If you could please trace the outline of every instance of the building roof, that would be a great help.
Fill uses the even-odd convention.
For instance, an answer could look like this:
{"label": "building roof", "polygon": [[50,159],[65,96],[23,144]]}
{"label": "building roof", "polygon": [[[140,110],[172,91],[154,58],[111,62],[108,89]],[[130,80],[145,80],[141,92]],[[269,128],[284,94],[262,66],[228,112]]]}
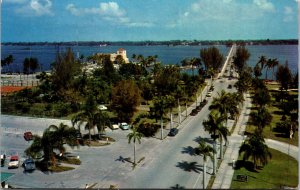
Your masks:
{"label": "building roof", "polygon": [[118,51],[124,51],[124,49],[123,48],[119,48]]}

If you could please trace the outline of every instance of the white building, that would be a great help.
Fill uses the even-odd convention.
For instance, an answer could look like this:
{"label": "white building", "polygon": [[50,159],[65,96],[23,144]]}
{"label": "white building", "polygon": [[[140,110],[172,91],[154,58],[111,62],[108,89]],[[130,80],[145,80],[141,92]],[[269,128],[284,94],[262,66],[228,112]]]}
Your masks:
{"label": "white building", "polygon": [[123,59],[125,62],[125,63],[129,63],[129,59],[127,57],[126,50],[122,48],[121,48],[119,49],[118,49],[117,53],[111,53],[110,55],[110,59],[113,63],[114,62],[117,56],[120,55],[121,55]]}

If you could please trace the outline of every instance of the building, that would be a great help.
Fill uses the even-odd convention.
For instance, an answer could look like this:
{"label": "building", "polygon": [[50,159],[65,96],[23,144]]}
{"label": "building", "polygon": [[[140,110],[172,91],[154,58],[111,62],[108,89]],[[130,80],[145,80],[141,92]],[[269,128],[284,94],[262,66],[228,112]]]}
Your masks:
{"label": "building", "polygon": [[[117,50],[117,53],[112,53],[108,54],[110,55],[110,59],[113,63],[116,59],[118,55],[119,57],[119,55],[122,56],[122,57],[125,62],[125,63],[129,63],[129,59],[127,57],[126,50],[122,48],[121,48]],[[98,53],[98,55],[100,55],[103,53]]]}

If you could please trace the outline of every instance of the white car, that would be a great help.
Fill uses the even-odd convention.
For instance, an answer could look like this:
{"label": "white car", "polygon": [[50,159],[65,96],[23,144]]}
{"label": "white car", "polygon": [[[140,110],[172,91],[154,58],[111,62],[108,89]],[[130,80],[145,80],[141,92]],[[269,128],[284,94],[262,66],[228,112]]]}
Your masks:
{"label": "white car", "polygon": [[19,166],[19,158],[16,154],[15,156],[11,156],[10,160],[8,164],[8,168],[18,168]]}
{"label": "white car", "polygon": [[113,130],[119,129],[119,125],[117,124],[112,124],[111,127],[112,131]]}
{"label": "white car", "polygon": [[126,124],[128,123],[123,122],[121,123],[120,124],[120,128],[124,130],[128,130],[130,127],[130,125]]}
{"label": "white car", "polygon": [[104,105],[100,105],[99,104],[98,109],[103,110],[107,110],[107,107]]}

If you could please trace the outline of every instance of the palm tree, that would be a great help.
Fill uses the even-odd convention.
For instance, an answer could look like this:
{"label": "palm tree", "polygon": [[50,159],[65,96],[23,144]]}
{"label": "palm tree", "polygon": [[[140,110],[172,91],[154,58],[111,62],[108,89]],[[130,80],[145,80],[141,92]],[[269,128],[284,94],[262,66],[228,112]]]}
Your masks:
{"label": "palm tree", "polygon": [[195,148],[195,153],[198,155],[203,155],[203,189],[207,188],[206,187],[206,167],[207,157],[210,157],[208,158],[213,159],[213,157],[212,153],[215,153],[215,151],[211,146],[207,145],[206,144],[204,140],[202,138],[200,142],[199,141],[199,146]]}
{"label": "palm tree", "polygon": [[134,166],[136,163],[136,141],[138,141],[140,145],[141,141],[142,136],[143,138],[143,134],[137,131],[137,127],[132,127],[132,132],[127,135],[129,145],[131,142],[131,140],[133,140],[134,146]]}
{"label": "palm tree", "polygon": [[[220,157],[223,158],[223,142],[222,144],[223,138],[227,143],[227,137],[229,133],[228,129],[223,125],[225,119],[218,111],[214,110],[209,114],[209,116],[208,120],[204,120],[203,123],[205,131],[208,131],[211,135],[211,136],[214,141],[213,146],[214,150],[216,150],[216,139],[219,138],[220,142]],[[216,154],[214,153],[213,172],[214,175],[216,172]]]}
{"label": "palm tree", "polygon": [[62,123],[60,123],[59,126],[53,125],[51,125],[49,126],[49,130],[54,133],[56,137],[56,141],[54,143],[54,147],[57,147],[61,154],[64,154],[65,150],[64,146],[62,145],[66,144],[70,145],[72,148],[76,146],[77,144],[76,131],[74,127],[70,128],[69,126]]}
{"label": "palm tree", "polygon": [[98,120],[100,116],[102,113],[98,108],[93,96],[91,94],[86,100],[83,110],[73,117],[71,121],[72,121],[73,126],[78,123],[79,123],[79,127],[85,122],[86,122],[85,129],[86,127],[89,131],[89,140],[91,143],[91,129],[94,129],[94,135],[95,133],[95,125],[97,125],[99,121]]}
{"label": "palm tree", "polygon": [[26,154],[29,155],[34,158],[42,152],[43,152],[43,157],[46,162],[51,160],[53,165],[55,165],[56,161],[54,150],[58,150],[62,153],[65,151],[64,144],[67,144],[73,147],[77,145],[76,136],[76,130],[73,128],[69,128],[68,126],[61,123],[58,127],[54,125],[49,126],[44,132],[42,136],[42,137],[35,135],[34,136],[33,143],[25,151]]}
{"label": "palm tree", "polygon": [[275,58],[276,59],[272,59],[272,80],[274,80],[274,68],[279,65],[279,61]]}
{"label": "palm tree", "polygon": [[257,130],[258,132],[262,133],[264,127],[270,124],[272,120],[272,116],[265,107],[261,108],[256,112],[253,112],[250,114],[251,118],[251,120],[253,124],[254,125],[258,127]]}
{"label": "palm tree", "polygon": [[268,59],[265,65],[266,70],[266,74],[265,79],[268,80],[267,73],[268,73],[268,69],[272,68],[273,63],[272,59]]}
{"label": "palm tree", "polygon": [[253,161],[254,165],[254,169],[258,167],[258,164],[261,164],[263,166],[267,164],[268,162],[268,158],[272,159],[270,158],[272,158],[271,152],[270,154],[268,147],[265,143],[263,136],[258,132],[256,131],[249,139],[244,142],[240,148],[239,153],[240,154],[244,153],[243,154],[243,160],[247,160],[251,158]]}
{"label": "palm tree", "polygon": [[267,63],[267,60],[265,56],[263,55],[260,57],[259,58],[258,64],[261,64],[261,67],[259,68],[263,69],[264,68],[266,63]]}

